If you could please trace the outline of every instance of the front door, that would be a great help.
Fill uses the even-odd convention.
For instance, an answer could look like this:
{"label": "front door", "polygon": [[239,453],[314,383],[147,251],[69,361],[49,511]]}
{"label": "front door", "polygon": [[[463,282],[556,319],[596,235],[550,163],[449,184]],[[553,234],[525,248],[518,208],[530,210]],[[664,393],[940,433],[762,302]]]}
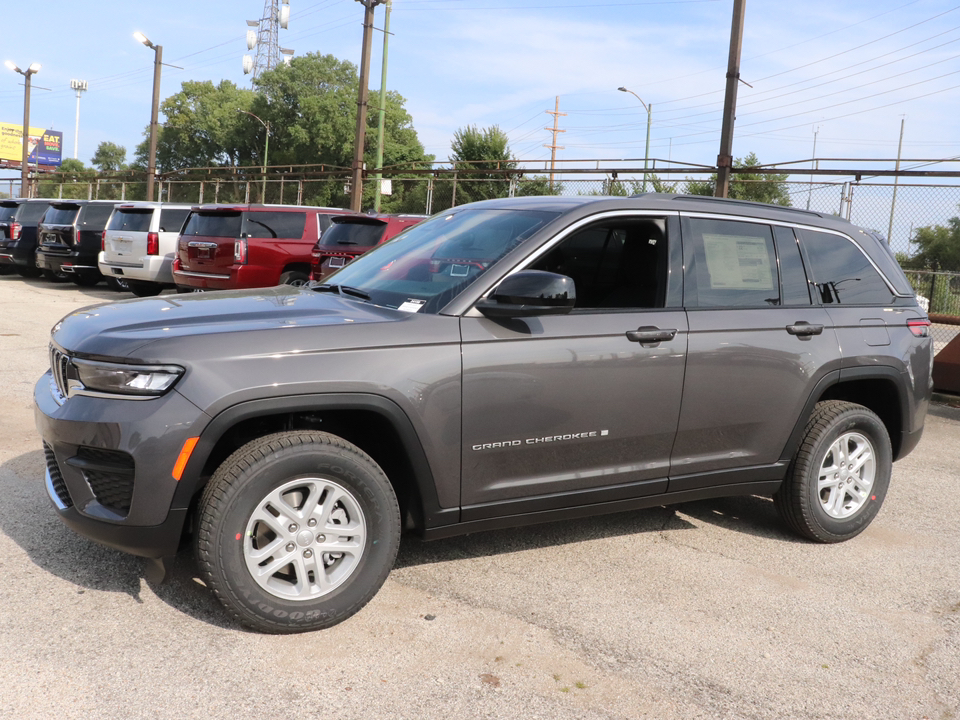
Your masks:
{"label": "front door", "polygon": [[[497,321],[481,317],[462,317],[463,365],[462,520],[620,499],[664,491],[679,414],[687,340],[687,323],[676,293],[670,294],[669,241],[678,242],[676,225],[664,217],[622,216],[597,221],[570,235],[528,267],[570,275],[576,283],[577,307],[569,314]],[[677,307],[669,306],[674,295]]]}

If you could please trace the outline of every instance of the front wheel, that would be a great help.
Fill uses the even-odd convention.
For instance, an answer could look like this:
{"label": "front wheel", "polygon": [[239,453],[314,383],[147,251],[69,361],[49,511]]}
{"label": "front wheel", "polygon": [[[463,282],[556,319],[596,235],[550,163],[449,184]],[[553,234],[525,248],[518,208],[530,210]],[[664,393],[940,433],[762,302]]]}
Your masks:
{"label": "front wheel", "polygon": [[399,545],[400,529],[399,507],[391,485],[379,466],[359,448],[331,434],[313,431],[289,431],[266,436],[241,447],[219,467],[202,495],[196,546],[198,562],[208,584],[230,613],[250,628],[269,633],[292,633],[320,629],[339,623],[361,609],[379,590],[393,565]]}
{"label": "front wheel", "polygon": [[279,277],[279,283],[294,286],[305,286],[310,280],[309,275],[303,272],[294,270],[285,272]]}
{"label": "front wheel", "polygon": [[880,418],[866,407],[848,402],[833,400],[818,403],[807,424],[803,439],[782,486],[774,496],[776,509],[785,522],[799,534],[814,541],[832,543],[850,539],[863,531],[878,513],[888,489],[892,470],[892,450],[888,433]]}
{"label": "front wheel", "polygon": [[144,281],[127,280],[128,290],[133,293],[136,297],[152,297],[160,294],[163,290],[163,285],[156,283]]}
{"label": "front wheel", "polygon": [[69,282],[71,278],[69,274],[59,270],[56,271],[48,269],[42,269],[41,273],[44,278],[50,282],[59,283]]}

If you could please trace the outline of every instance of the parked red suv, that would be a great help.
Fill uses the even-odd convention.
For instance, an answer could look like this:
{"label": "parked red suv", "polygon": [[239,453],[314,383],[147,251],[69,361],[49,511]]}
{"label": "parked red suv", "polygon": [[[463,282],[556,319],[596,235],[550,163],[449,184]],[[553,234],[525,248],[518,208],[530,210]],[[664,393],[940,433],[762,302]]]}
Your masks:
{"label": "parked red suv", "polygon": [[173,278],[178,290],[183,291],[268,287],[280,284],[301,285],[310,279],[312,249],[334,218],[349,212],[343,209],[299,206],[219,204],[193,207],[185,222],[178,241],[173,266]]}
{"label": "parked red suv", "polygon": [[399,215],[380,214],[376,215],[348,215],[334,219],[331,228],[323,234],[313,249],[311,279],[318,281],[347,264],[359,256],[428,218],[430,216],[407,214]]}

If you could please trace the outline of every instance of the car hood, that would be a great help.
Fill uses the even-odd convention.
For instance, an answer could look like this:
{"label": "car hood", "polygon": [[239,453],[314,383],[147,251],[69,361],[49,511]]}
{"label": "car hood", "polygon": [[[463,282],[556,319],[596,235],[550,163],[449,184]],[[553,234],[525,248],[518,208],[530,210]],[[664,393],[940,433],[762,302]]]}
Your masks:
{"label": "car hood", "polygon": [[[67,352],[94,358],[131,358],[146,362],[172,362],[180,358],[227,356],[238,354],[334,350],[352,347],[384,347],[434,342],[451,339],[438,337],[427,327],[436,324],[437,316],[419,316],[328,293],[319,293],[306,288],[281,286],[273,288],[179,294],[123,301],[79,309],[62,319],[53,329],[52,341]],[[410,331],[409,322],[423,324],[419,330]],[[442,325],[449,328],[450,317]]]}

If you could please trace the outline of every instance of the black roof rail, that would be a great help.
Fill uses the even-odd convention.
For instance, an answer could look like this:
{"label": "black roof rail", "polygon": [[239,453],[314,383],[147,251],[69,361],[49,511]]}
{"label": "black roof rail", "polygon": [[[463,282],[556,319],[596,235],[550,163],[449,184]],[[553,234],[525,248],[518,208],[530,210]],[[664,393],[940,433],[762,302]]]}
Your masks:
{"label": "black roof rail", "polygon": [[743,205],[743,206],[790,212],[824,218],[823,214],[815,211],[796,208],[789,206],[782,206],[759,202],[709,196],[687,195],[675,195],[670,199],[684,201],[698,201],[710,203]]}

